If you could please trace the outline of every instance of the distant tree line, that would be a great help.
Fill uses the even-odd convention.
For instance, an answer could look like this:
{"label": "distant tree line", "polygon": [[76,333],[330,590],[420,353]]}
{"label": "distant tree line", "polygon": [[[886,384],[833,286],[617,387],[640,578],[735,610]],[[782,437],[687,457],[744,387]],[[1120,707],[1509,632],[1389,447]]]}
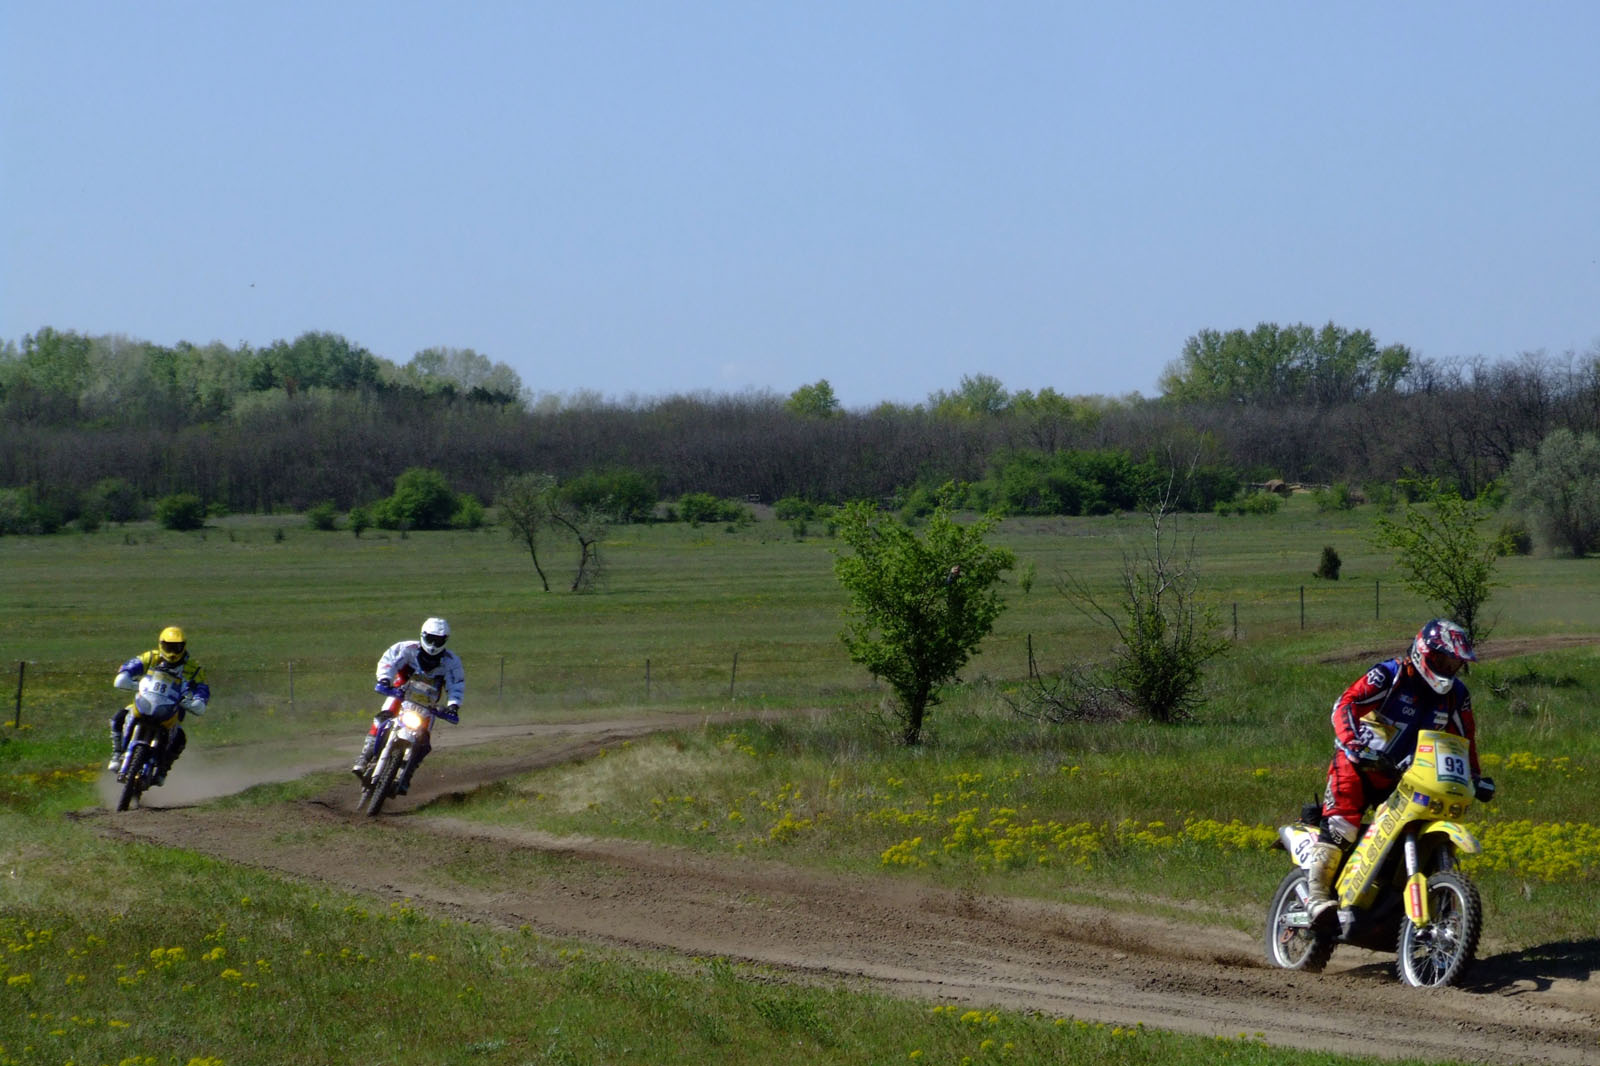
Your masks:
{"label": "distant tree line", "polygon": [[976,487],[978,503],[1008,513],[1086,513],[1126,507],[1154,468],[1177,454],[1204,474],[1185,507],[1202,508],[1253,481],[1391,483],[1403,477],[1436,479],[1472,499],[1558,428],[1581,434],[1600,431],[1600,350],[1561,357],[1530,355],[1509,362],[1417,360],[1403,346],[1380,346],[1362,331],[1262,325],[1254,330],[1196,334],[1164,376],[1162,397],[1085,397],[1051,389],[1012,392],[990,375],[977,374],[919,404],[843,410],[825,379],[791,393],[691,394],[622,401],[533,394],[510,369],[467,349],[428,349],[399,366],[330,333],[310,333],[263,348],[153,344],[44,329],[0,349],[0,492],[67,522],[93,505],[112,521],[133,502],[189,492],[211,509],[241,512],[373,507],[393,494],[398,476],[413,467],[439,471],[453,491],[491,503],[508,477],[534,472],[628,498],[622,520],[648,516],[651,502],[702,492],[720,499],[909,500],[951,481]]}

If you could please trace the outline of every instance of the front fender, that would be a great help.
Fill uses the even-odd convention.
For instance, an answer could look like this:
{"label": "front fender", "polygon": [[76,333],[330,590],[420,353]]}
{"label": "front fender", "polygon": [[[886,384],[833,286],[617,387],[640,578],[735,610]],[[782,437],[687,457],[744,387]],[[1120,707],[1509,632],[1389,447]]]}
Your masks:
{"label": "front fender", "polygon": [[1461,854],[1480,854],[1483,848],[1474,835],[1461,824],[1453,821],[1441,820],[1429,823],[1421,832],[1420,836],[1439,834],[1444,835]]}

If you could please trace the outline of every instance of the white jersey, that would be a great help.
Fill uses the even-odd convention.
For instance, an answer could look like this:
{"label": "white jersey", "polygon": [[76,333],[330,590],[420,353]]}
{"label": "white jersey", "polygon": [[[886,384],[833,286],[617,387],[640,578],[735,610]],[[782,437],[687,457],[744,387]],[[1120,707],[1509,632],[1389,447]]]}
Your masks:
{"label": "white jersey", "polygon": [[386,650],[378,662],[376,676],[378,681],[392,685],[400,674],[410,677],[420,675],[443,685],[447,703],[461,705],[464,695],[464,672],[460,659],[452,650],[446,649],[441,652],[437,665],[430,669],[425,668],[418,658],[423,648],[418,640],[396,642]]}

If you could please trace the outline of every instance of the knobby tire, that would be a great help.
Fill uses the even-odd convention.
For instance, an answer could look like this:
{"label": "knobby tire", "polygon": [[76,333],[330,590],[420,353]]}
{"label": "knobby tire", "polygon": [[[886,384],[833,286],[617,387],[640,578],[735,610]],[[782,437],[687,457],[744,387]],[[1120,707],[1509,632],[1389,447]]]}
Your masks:
{"label": "knobby tire", "polygon": [[1402,919],[1397,946],[1397,972],[1401,981],[1414,987],[1436,987],[1457,985],[1474,960],[1482,931],[1482,905],[1476,886],[1456,872],[1435,872],[1427,878],[1428,905],[1433,920],[1425,930],[1420,930],[1408,919]]}
{"label": "knobby tire", "polygon": [[1312,928],[1292,929],[1285,925],[1285,919],[1292,915],[1307,911],[1297,890],[1306,880],[1305,870],[1297,869],[1288,874],[1280,881],[1269,908],[1265,940],[1268,961],[1277,967],[1311,973],[1320,973],[1325,967],[1337,943],[1337,934],[1332,930],[1321,930]]}

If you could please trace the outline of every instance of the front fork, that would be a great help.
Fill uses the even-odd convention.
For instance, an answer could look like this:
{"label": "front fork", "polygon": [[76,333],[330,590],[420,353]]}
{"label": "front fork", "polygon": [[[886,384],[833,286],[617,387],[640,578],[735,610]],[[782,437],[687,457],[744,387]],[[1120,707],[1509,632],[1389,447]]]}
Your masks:
{"label": "front fork", "polygon": [[[1413,825],[1404,838],[1404,855],[1407,877],[1404,895],[1407,918],[1418,928],[1427,926],[1432,920],[1427,888],[1428,874],[1422,870],[1419,855],[1419,827]],[[1435,865],[1439,871],[1449,871],[1455,868],[1454,853],[1448,845],[1443,845],[1438,848]]]}

